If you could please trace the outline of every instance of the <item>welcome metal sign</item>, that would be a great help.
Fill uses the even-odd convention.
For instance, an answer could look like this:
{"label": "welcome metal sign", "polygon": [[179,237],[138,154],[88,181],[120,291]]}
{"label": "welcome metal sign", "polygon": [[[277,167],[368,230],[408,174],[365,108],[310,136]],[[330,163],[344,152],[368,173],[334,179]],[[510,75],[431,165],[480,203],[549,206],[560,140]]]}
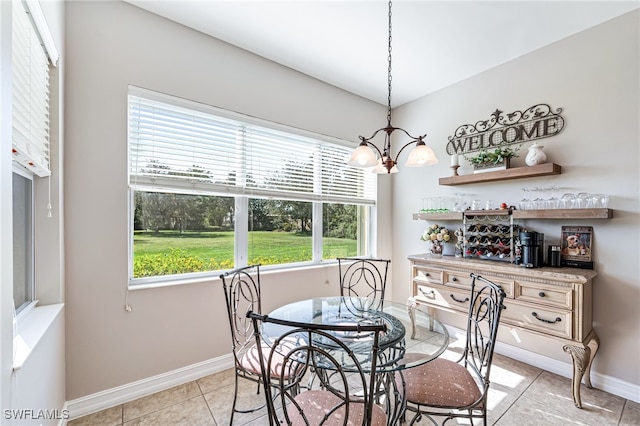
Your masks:
{"label": "welcome metal sign", "polygon": [[475,125],[465,124],[458,127],[453,136],[449,136],[446,151],[448,155],[469,153],[500,146],[517,144],[558,135],[564,126],[564,119],[560,114],[563,108],[559,108],[554,111],[548,104],[538,104],[527,109],[523,112],[517,111],[507,114],[497,108],[488,120],[478,121]]}

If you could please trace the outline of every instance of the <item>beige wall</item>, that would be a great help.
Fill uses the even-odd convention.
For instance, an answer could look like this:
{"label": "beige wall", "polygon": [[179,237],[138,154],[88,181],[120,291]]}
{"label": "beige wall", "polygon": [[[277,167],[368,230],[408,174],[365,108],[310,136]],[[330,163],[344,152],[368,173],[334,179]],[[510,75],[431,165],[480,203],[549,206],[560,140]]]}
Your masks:
{"label": "beige wall", "polygon": [[[312,131],[355,141],[358,135],[380,127],[386,112],[384,107],[338,89],[122,2],[66,2],[67,67],[65,184],[66,198],[66,275],[67,401],[228,354],[230,347],[222,289],[218,280],[180,286],[134,291],[128,296],[133,312],[124,311],[127,282],[127,156],[126,105],[128,84],[162,92]],[[266,274],[263,281],[265,310],[288,301],[337,292],[337,270],[331,266],[283,273]],[[389,224],[390,208],[379,211],[380,224]],[[388,228],[380,227],[377,234],[386,241],[390,237]],[[389,257],[391,248],[382,246],[379,255]],[[389,191],[389,181],[380,185],[380,191]]]}
{"label": "beige wall", "polygon": [[[426,245],[418,239],[426,225],[425,221],[411,221],[411,213],[420,210],[423,197],[463,193],[478,199],[515,205],[522,196],[521,187],[560,185],[562,192],[610,193],[614,217],[610,220],[522,221],[523,226],[545,233],[545,237],[559,239],[561,225],[593,225],[595,268],[599,274],[594,283],[594,327],[601,340],[601,348],[593,364],[594,384],[614,392],[618,389],[637,389],[640,384],[640,373],[638,360],[640,335],[640,267],[638,262],[640,177],[639,172],[639,75],[639,10],[632,12],[490,70],[399,108],[395,113],[397,124],[417,133],[429,132],[428,141],[440,157],[441,163],[428,169],[405,169],[393,179],[393,259],[394,299],[402,300],[410,294],[407,254],[426,252]],[[460,186],[438,186],[438,178],[452,175],[445,149],[447,139],[459,125],[486,119],[497,108],[506,112],[524,109],[539,103],[547,103],[553,108],[563,108],[562,114],[566,121],[564,130],[557,136],[539,141],[550,160],[562,166],[562,175]],[[521,334],[522,342],[516,342],[508,332],[501,336],[508,344],[570,363],[570,358],[558,346],[530,335]],[[523,166],[528,142],[511,165]],[[462,173],[471,173],[467,163],[463,161]]]}

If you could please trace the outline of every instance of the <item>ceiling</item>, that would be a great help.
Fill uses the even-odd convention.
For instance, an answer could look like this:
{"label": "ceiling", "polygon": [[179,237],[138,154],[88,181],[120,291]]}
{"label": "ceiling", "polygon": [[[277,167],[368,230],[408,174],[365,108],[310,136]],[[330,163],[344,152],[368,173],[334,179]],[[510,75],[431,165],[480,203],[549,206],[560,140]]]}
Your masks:
{"label": "ceiling", "polygon": [[[213,1],[167,0],[124,0],[129,3],[227,42],[231,44],[378,103],[387,105],[388,33],[388,3],[380,0],[300,0],[296,1],[244,0]],[[392,107],[398,106],[460,81],[639,7],[640,1],[429,1],[396,0],[392,6]]]}

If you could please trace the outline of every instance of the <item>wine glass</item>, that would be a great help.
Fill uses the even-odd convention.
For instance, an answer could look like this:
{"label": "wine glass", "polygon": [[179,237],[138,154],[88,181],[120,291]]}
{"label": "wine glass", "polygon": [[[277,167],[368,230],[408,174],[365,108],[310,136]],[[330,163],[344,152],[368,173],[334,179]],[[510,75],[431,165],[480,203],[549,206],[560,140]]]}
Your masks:
{"label": "wine glass", "polygon": [[531,200],[529,198],[529,188],[522,188],[523,192],[523,197],[519,202],[519,209],[522,210],[528,210],[530,207]]}
{"label": "wine glass", "polygon": [[544,199],[542,196],[543,189],[539,187],[534,187],[536,188],[533,188],[535,194],[535,198],[532,202],[533,206],[534,209],[541,210],[545,209],[546,204]]}
{"label": "wine glass", "polygon": [[549,187],[550,194],[550,198],[546,199],[546,204],[548,209],[558,209],[560,204],[560,201],[556,196],[557,191],[558,187],[557,185],[552,185],[554,186]]}

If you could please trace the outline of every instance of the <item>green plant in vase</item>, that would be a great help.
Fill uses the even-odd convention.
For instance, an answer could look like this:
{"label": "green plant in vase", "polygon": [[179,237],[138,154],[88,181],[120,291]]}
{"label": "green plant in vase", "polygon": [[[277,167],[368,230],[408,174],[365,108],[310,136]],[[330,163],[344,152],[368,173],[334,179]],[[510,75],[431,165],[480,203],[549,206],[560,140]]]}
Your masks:
{"label": "green plant in vase", "polygon": [[470,163],[474,165],[474,168],[485,168],[497,166],[503,164],[505,164],[508,169],[511,158],[518,157],[517,153],[517,149],[502,144],[492,149],[483,148],[474,156],[470,158],[465,157]]}

